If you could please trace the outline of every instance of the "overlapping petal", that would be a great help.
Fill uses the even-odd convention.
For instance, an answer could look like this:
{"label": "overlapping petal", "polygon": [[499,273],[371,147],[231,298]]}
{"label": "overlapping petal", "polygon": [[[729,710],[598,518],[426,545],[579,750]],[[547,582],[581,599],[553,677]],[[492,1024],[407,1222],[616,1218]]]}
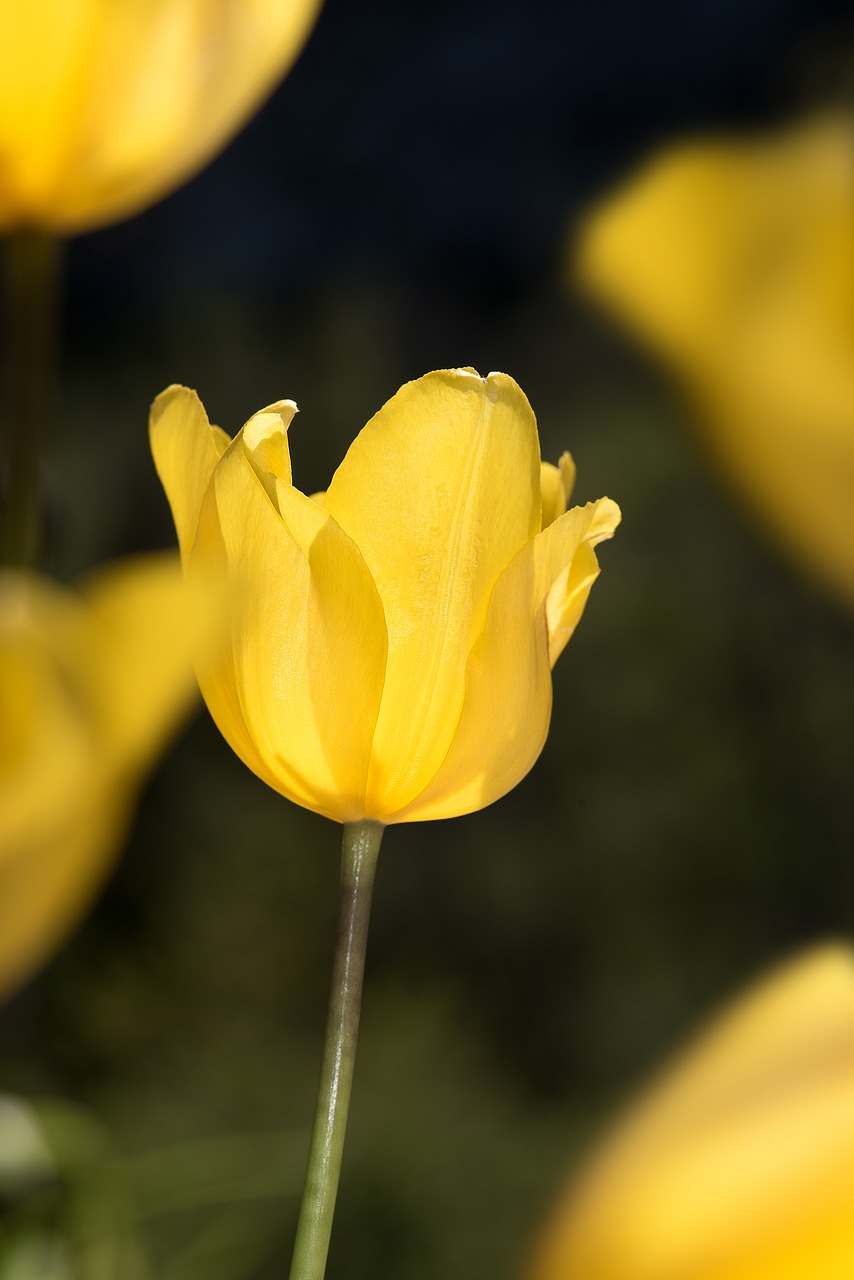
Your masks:
{"label": "overlapping petal", "polygon": [[174,384],[159,395],[152,406],[150,422],[150,440],[156,468],[170,502],[182,559],[186,563],[196,537],[203,498],[224,449],[230,441],[218,442],[216,434],[196,393]]}
{"label": "overlapping petal", "polygon": [[593,547],[613,534],[620,520],[620,510],[608,498],[562,515],[520,551],[499,578],[491,598],[485,626],[468,659],[462,712],[449,753],[425,790],[391,820],[395,822],[443,818],[477,810],[499,799],[525,776],[538,758],[546,739],[552,708],[551,669],[581,616],[599,567]]}
{"label": "overlapping petal", "polygon": [[382,703],[374,737],[368,804],[373,813],[395,812],[423,789],[447,753],[462,703],[468,655],[485,622],[489,598],[500,572],[540,527],[540,461],[535,419],[526,399],[512,379],[497,373],[483,379],[471,370],[437,371],[404,386],[359,434],[330,484],[324,506],[359,545],[382,599],[388,630],[388,661]]}
{"label": "overlapping petal", "polygon": [[299,52],[316,18],[321,0],[125,0],[106,4],[101,0],[0,0],[0,229],[32,224],[68,233],[128,215],[155,200],[203,166],[255,110]]}
{"label": "overlapping petal", "polygon": [[541,494],[542,516],[541,526],[543,529],[566,511],[574,488],[576,473],[575,463],[570,453],[566,451],[562,455],[557,465],[545,461],[541,463]]}
{"label": "overlapping petal", "polygon": [[[296,406],[281,402],[255,415],[211,468],[188,564],[192,574],[224,574],[232,594],[229,635],[223,653],[199,670],[201,687],[214,719],[237,753],[266,782],[301,805],[329,815],[355,819],[363,816],[372,737],[382,694],[387,635],[380,599],[358,548],[326,511],[292,486],[286,431]],[[158,468],[178,520],[196,508],[200,486],[198,460],[212,433],[194,392],[173,388],[165,407],[157,401],[152,421],[152,443]],[[212,462],[208,448],[203,467]]]}

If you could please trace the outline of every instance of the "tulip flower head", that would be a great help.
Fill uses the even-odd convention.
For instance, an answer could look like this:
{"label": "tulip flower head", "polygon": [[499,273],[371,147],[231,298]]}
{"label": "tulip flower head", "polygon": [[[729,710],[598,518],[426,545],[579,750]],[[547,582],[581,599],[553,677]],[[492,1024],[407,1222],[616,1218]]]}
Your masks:
{"label": "tulip flower head", "polygon": [[510,790],[531,768],[545,742],[552,704],[551,669],[573,632],[599,569],[594,547],[615,532],[620,510],[608,499],[566,511],[574,470],[567,454],[557,468],[541,462],[534,414],[517,384],[505,375],[463,369],[433,372],[404,386],[359,433],[325,493],[307,497],[293,485],[287,435],[297,405],[282,400],[254,415],[233,440],[209,422],[196,393],[175,385],[152,406],[151,437],[155,462],[173,511],[186,575],[224,571],[232,590],[226,655],[198,669],[202,692],[216,723],[237,754],[268,784],[300,805],[344,823],[370,818],[385,824],[448,817],[480,809]]}
{"label": "tulip flower head", "polygon": [[704,140],[676,147],[657,158],[586,217],[574,247],[573,270],[585,288],[623,319],[681,378],[695,406],[705,440],[724,473],[793,557],[847,600],[854,603],[854,132],[849,119],[822,119],[765,138]]}
{"label": "tulip flower head", "polygon": [[158,750],[190,704],[193,691],[190,630],[197,625],[198,606],[191,620],[177,558],[169,555],[118,564],[93,576],[77,593],[35,576],[8,571],[0,574],[0,997],[28,976],[70,930],[100,884],[126,830],[138,789]]}
{"label": "tulip flower head", "polygon": [[528,1271],[529,1280],[785,1280],[842,1280],[854,1274],[854,955],[848,947],[827,946],[807,954],[768,977],[721,1016],[646,1095],[590,1163],[553,1216]]}
{"label": "tulip flower head", "polygon": [[297,56],[317,16],[319,0],[0,0],[0,232],[30,226],[68,234],[125,217],[151,204],[200,169],[248,119]]}

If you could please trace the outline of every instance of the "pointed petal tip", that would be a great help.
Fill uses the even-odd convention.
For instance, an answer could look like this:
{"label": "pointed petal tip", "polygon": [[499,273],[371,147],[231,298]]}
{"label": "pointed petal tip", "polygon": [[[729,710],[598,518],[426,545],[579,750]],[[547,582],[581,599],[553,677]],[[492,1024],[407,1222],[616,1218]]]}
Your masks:
{"label": "pointed petal tip", "polygon": [[279,506],[276,491],[276,481],[281,481],[289,485],[293,481],[287,434],[297,410],[296,402],[289,400],[280,400],[255,413],[243,427],[241,436],[245,455],[252,466],[274,505]]}
{"label": "pointed petal tip", "polygon": [[545,460],[541,462],[542,515],[542,528],[544,529],[556,519],[566,512],[575,485],[576,469],[572,455],[565,450],[555,465]]}
{"label": "pointed petal tip", "polygon": [[561,455],[558,461],[558,470],[568,503],[572,495],[575,485],[577,470],[574,458],[570,451],[565,450]]}
{"label": "pointed petal tip", "polygon": [[223,451],[223,433],[211,426],[202,401],[194,390],[176,384],[169,387],[157,397],[152,405],[149,428],[149,437],[154,463],[172,510],[182,554],[186,558],[194,541],[204,493]]}
{"label": "pointed petal tip", "polygon": [[150,412],[150,420],[152,427],[172,403],[183,398],[190,400],[202,407],[200,398],[196,390],[179,383],[173,383],[168,386],[157,395],[152,402]]}
{"label": "pointed petal tip", "polygon": [[594,509],[588,536],[585,540],[589,545],[594,546],[600,542],[612,538],[622,519],[621,510],[617,503],[606,496],[588,505]]}
{"label": "pointed petal tip", "polygon": [[293,400],[277,400],[256,413],[246,423],[243,430],[243,440],[247,448],[253,451],[264,441],[287,432],[299,408]]}

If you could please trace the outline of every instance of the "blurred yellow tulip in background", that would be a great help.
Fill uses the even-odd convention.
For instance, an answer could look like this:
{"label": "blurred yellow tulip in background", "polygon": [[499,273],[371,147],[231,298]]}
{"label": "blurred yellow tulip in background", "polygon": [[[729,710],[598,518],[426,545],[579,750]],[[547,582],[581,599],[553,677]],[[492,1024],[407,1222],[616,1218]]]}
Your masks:
{"label": "blurred yellow tulip in background", "polygon": [[317,16],[321,0],[25,0],[0,0],[0,233],[28,227],[69,234],[122,218],[145,208],[202,168],[247,120],[297,56]]}
{"label": "blurred yellow tulip in background", "polygon": [[580,1176],[549,1224],[528,1275],[530,1280],[845,1280],[854,1274],[854,953],[845,946],[829,946],[810,952],[765,979],[714,1022],[638,1104]]}
{"label": "blurred yellow tulip in background", "polygon": [[541,464],[535,417],[518,385],[505,374],[460,369],[435,372],[407,384],[375,415],[355,440],[325,493],[307,497],[292,485],[287,433],[297,406],[283,400],[255,414],[233,440],[210,424],[195,392],[172,386],[154,403],[150,431],[156,465],[171,504],[187,575],[224,567],[234,589],[226,660],[200,671],[201,688],[216,723],[239,757],[271,786],[297,803],[343,823],[368,818],[388,823],[449,817],[483,808],[515,786],[534,764],[546,739],[552,704],[551,669],[577,625],[599,568],[594,547],[615,532],[620,510],[608,499],[565,511],[574,470],[567,454],[558,468]]}
{"label": "blurred yellow tulip in background", "polygon": [[210,611],[205,600],[187,601],[177,556],[157,555],[116,564],[93,575],[77,593],[35,575],[8,571],[0,573],[0,996],[6,995],[44,960],[74,924],[100,884],[126,832],[136,794],[153,759],[190,705],[195,686],[189,652]]}
{"label": "blurred yellow tulip in background", "polygon": [[792,556],[835,591],[854,604],[854,124],[846,118],[821,118],[766,138],[688,142],[660,156],[588,215],[573,243],[573,277],[631,327],[678,374],[694,402],[710,450],[733,484]]}

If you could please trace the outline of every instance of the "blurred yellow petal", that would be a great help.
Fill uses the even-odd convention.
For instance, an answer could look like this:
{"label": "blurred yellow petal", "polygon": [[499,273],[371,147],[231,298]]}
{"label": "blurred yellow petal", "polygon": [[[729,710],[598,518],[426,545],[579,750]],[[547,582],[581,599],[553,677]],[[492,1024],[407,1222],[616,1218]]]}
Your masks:
{"label": "blurred yellow petal", "polygon": [[119,4],[97,0],[0,0],[0,231],[29,224],[68,233],[126,216],[148,205],[200,169],[248,119],[294,60],[315,21],[320,0],[122,0]]}
{"label": "blurred yellow petal", "polygon": [[75,597],[57,587],[22,574],[3,572],[0,576],[0,773],[0,857],[9,857],[16,847],[37,839],[54,821],[50,803],[44,803],[45,778],[50,779],[50,794],[58,809],[73,806],[98,733],[92,718],[78,714],[77,685],[85,668],[88,631],[85,617]]}
{"label": "blurred yellow petal", "polygon": [[[211,460],[210,429],[192,393],[171,391],[154,404],[151,445],[185,545],[194,547],[184,564],[188,575],[223,573],[231,585],[229,639],[224,660],[199,666],[201,688],[219,728],[239,756],[267,783],[297,803],[343,822],[365,817],[385,822],[446,816],[487,805],[521,778],[542,748],[551,704],[550,670],[580,616],[598,567],[592,548],[615,529],[620,512],[607,500],[562,515],[575,473],[568,453],[542,478],[535,419],[523,393],[508,376],[461,369],[435,372],[404,386],[359,434],[326,492],[307,497],[292,486],[287,431],[297,406],[282,400],[255,415],[216,461]],[[544,483],[552,522],[541,534]]]}
{"label": "blurred yellow petal", "polygon": [[266,411],[254,417],[222,458],[204,504],[191,569],[208,571],[223,566],[233,591],[230,632],[224,657],[200,673],[201,688],[215,721],[236,752],[267,783],[305,807],[344,820],[363,818],[372,737],[381,698],[386,652],[386,635],[381,603],[358,549],[323,509],[281,479],[291,469],[282,460],[286,442],[280,413]]}
{"label": "blurred yellow petal", "polygon": [[771,976],[715,1022],[638,1105],[579,1180],[551,1222],[529,1273],[533,1280],[702,1280],[840,1280],[854,1273],[854,954],[846,947],[827,947],[812,953]]}
{"label": "blurred yellow petal", "polygon": [[87,577],[79,587],[88,615],[88,681],[92,708],[97,710],[104,745],[117,767],[132,771],[148,768],[167,734],[189,706],[194,690],[190,666],[191,651],[215,644],[221,605],[216,587],[189,594],[173,555],[151,555],[111,565]]}
{"label": "blurred yellow petal", "polygon": [[544,529],[567,510],[568,503],[574,488],[576,473],[575,465],[570,452],[564,452],[561,457],[557,466],[544,461],[541,465],[542,528]]}
{"label": "blurred yellow petal", "polygon": [[577,625],[600,567],[592,547],[615,532],[620,516],[619,509],[608,498],[562,515],[520,551],[499,578],[491,598],[485,628],[470,655],[467,666],[464,704],[454,740],[441,766],[424,792],[389,821],[427,820],[452,816],[480,809],[500,798],[525,776],[538,758],[546,739],[552,707],[551,668]]}
{"label": "blurred yellow petal", "polygon": [[491,588],[514,554],[538,531],[540,522],[540,463],[535,418],[520,388],[507,376],[494,373],[485,379],[465,369],[435,372],[405,385],[362,430],[334,476],[325,497],[325,507],[359,546],[382,598],[390,640],[382,706],[375,732],[368,804],[373,811],[394,812],[421,791],[438,768],[453,737],[462,702],[468,653],[484,625]]}
{"label": "blurred yellow petal", "polygon": [[4,995],[41,963],[75,922],[100,883],[129,822],[135,795],[150,761],[191,701],[193,690],[190,650],[198,641],[198,628],[214,620],[206,604],[190,618],[177,557],[168,555],[117,564],[93,577],[80,594],[31,575],[7,573],[0,576],[0,995]]}
{"label": "blurred yellow petal", "polygon": [[628,185],[591,212],[583,222],[577,244],[577,269],[582,283],[640,329],[648,341],[689,361],[697,357],[706,341],[721,342],[719,328],[723,299],[733,288],[732,242],[750,203],[741,181],[752,174],[748,157],[737,146],[711,141],[659,156]]}
{"label": "blurred yellow petal", "polygon": [[73,805],[50,825],[45,824],[38,837],[0,855],[0,891],[4,897],[0,909],[0,999],[6,998],[48,959],[78,922],[97,893],[126,836],[136,794],[119,783],[99,794],[85,778]]}
{"label": "blurred yellow petal", "polygon": [[854,127],[848,119],[824,119],[764,139],[697,142],[667,152],[588,217],[578,238],[577,271],[582,284],[629,324],[678,373],[695,403],[709,448],[738,491],[798,562],[854,602]]}

